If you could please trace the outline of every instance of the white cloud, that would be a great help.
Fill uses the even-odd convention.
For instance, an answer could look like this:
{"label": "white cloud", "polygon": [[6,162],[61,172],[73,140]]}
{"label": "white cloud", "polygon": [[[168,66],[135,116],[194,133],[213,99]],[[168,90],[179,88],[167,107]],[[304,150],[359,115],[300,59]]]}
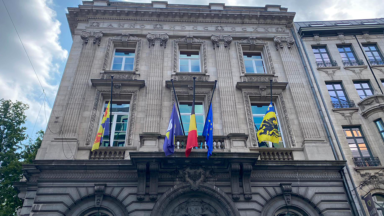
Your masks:
{"label": "white cloud", "polygon": [[[49,7],[53,3],[49,0],[4,0],[6,5],[18,32],[28,53],[37,74],[38,78],[35,73],[22,46],[10,19],[5,9],[4,4],[0,4],[0,36],[0,57],[0,98],[18,100],[28,104],[30,108],[27,112],[28,121],[34,124],[37,116],[44,102],[44,97],[41,96],[42,92],[41,84],[45,90],[49,102],[45,106],[48,117],[54,100],[61,76],[59,72],[59,64],[65,62],[69,51],[62,48],[59,42],[60,28],[61,23],[56,18],[56,12]],[[38,123],[41,127],[45,126],[45,121],[40,117]],[[41,110],[40,115],[45,114]]]}

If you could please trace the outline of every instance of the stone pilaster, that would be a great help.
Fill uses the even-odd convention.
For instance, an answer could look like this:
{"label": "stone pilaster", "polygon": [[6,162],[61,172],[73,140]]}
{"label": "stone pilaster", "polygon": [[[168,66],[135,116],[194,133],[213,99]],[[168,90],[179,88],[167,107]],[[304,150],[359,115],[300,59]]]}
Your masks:
{"label": "stone pilaster", "polygon": [[76,137],[81,112],[84,101],[86,90],[90,86],[88,84],[96,50],[100,43],[102,35],[103,36],[102,32],[86,32],[84,31],[81,36],[83,41],[83,45],[77,70],[71,90],[67,107],[66,109],[62,127],[62,137]]}
{"label": "stone pilaster", "polygon": [[320,130],[316,122],[319,122],[319,118],[318,120],[314,109],[311,105],[313,99],[310,94],[310,88],[304,83],[307,83],[303,69],[301,65],[300,59],[297,48],[292,37],[275,37],[274,40],[276,48],[279,51],[287,78],[294,103],[300,124],[301,130],[303,134],[304,142],[313,141],[319,141],[323,138]]}
{"label": "stone pilaster", "polygon": [[239,127],[237,111],[235,95],[235,88],[233,82],[233,78],[232,74],[230,57],[229,50],[230,45],[232,41],[232,37],[228,35],[222,35],[218,36],[214,35],[211,38],[212,43],[215,51],[218,82],[218,91],[220,99],[221,105],[224,135],[231,133],[239,133]]}

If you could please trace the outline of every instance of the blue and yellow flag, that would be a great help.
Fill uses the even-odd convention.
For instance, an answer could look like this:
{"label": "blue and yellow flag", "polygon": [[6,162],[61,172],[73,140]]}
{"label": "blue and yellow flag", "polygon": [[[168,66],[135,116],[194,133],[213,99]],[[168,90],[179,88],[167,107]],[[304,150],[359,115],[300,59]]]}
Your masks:
{"label": "blue and yellow flag", "polygon": [[166,156],[172,155],[174,153],[175,137],[176,136],[183,135],[183,131],[182,131],[180,122],[176,107],[176,104],[174,104],[174,105],[171,116],[166,134],[165,141],[164,139],[163,149],[164,151]]}
{"label": "blue and yellow flag", "polygon": [[272,103],[270,103],[270,104],[257,133],[258,141],[259,143],[264,142],[280,143],[279,142],[279,137],[278,124],[276,115],[274,107]]}
{"label": "blue and yellow flag", "polygon": [[210,108],[209,109],[208,114],[204,127],[203,134],[202,134],[205,138],[205,139],[207,146],[208,150],[207,155],[208,160],[209,158],[212,154],[213,150],[213,119],[212,108],[212,104],[210,104]]}
{"label": "blue and yellow flag", "polygon": [[110,118],[110,102],[109,102],[104,114],[103,118],[95,139],[94,143],[92,147],[92,151],[99,149],[100,145],[103,141],[104,134],[108,134],[109,136]]}

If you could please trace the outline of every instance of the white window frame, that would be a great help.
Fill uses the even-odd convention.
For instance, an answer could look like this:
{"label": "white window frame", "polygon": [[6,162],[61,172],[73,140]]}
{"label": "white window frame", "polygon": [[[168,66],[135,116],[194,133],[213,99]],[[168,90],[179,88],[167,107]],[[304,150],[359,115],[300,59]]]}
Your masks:
{"label": "white window frame", "polygon": [[[129,112],[111,112],[111,115],[116,115],[116,116],[113,120],[112,125],[111,136],[112,134],[110,146],[108,147],[122,147],[126,146],[126,143],[129,129],[129,125],[130,117]],[[128,119],[126,131],[125,135],[124,146],[113,146],[115,129],[116,129],[117,115],[128,115]],[[101,124],[104,115],[105,109],[104,111],[104,107],[107,101],[108,102],[110,101],[108,100],[107,100],[103,102],[102,112],[101,115],[98,128]],[[131,107],[129,101],[124,101],[124,104],[129,104],[129,110]],[[123,101],[118,101],[121,102]],[[111,144],[112,142],[112,146]]]}
{"label": "white window frame", "polygon": [[[198,50],[180,50],[179,53],[179,72],[181,72],[181,60],[188,60],[188,70],[190,71],[183,71],[183,73],[201,73],[201,60],[200,51]],[[196,58],[183,58],[181,57],[182,53],[181,55],[182,52],[196,52],[198,53],[198,57]],[[191,60],[198,60],[199,64],[199,71],[195,72],[192,72],[191,65]]]}
{"label": "white window frame", "polygon": [[[132,71],[135,71],[135,66],[136,51],[132,49],[123,49],[115,48],[114,51],[112,59],[111,70],[115,70],[113,68],[115,57],[118,58],[123,58],[122,66],[121,66],[120,70],[117,71],[126,71],[128,70],[124,70],[125,62],[126,58],[133,58],[133,67]],[[121,50],[132,51],[135,55],[135,56],[132,57],[128,56],[115,56],[115,54],[117,50]]]}
{"label": "white window frame", "polygon": [[[202,105],[203,109],[203,113],[201,114],[197,114],[195,111],[195,116],[203,116],[203,119],[205,119],[205,111],[204,102],[195,102],[195,106],[198,105]],[[180,111],[180,115],[183,116],[191,116],[191,113],[181,113]],[[179,106],[183,104],[192,104],[192,102],[188,102],[186,101],[184,102],[179,102]],[[184,132],[188,132],[189,128],[184,128]],[[197,122],[196,123],[197,125]]]}
{"label": "white window frame", "polygon": [[[257,73],[257,71],[255,61],[260,61],[260,60],[254,59],[249,60],[249,59],[244,58],[245,53],[249,53],[247,52],[243,52],[243,56],[244,64],[245,74],[267,74],[265,60],[264,62],[264,57],[263,52],[251,52],[250,54],[254,55],[259,54],[260,54],[262,59],[261,58],[261,61],[263,64],[263,69],[264,73]],[[249,72],[246,71],[246,67],[245,62],[247,61],[252,61],[254,71],[256,72],[253,72],[255,73]]]}
{"label": "white window frame", "polygon": [[[284,141],[284,136],[282,128],[280,124],[281,122],[279,117],[278,112],[274,103],[273,104],[275,108],[275,111],[279,126],[282,139],[284,148],[286,148],[285,139]],[[263,119],[266,114],[265,113],[263,114],[254,114],[252,111],[252,119],[253,121],[253,117],[263,117]],[[273,143],[271,142],[268,143],[269,147],[273,147]],[[251,104],[251,112],[252,110],[252,106],[256,106],[256,104]],[[255,121],[254,124],[255,126]],[[257,135],[257,130],[256,133]],[[268,104],[267,106],[269,106]]]}

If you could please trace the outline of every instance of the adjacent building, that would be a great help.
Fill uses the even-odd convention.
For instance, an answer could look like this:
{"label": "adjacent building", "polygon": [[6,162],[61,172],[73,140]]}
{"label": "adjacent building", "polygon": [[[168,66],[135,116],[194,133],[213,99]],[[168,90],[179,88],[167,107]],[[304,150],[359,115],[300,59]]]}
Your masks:
{"label": "adjacent building", "polygon": [[[295,13],[275,4],[262,7],[238,7],[217,3],[206,5],[169,4],[163,1],[148,3],[114,2],[105,0],[84,1],[79,7],[69,8],[67,16],[73,39],[72,47],[44,138],[34,163],[23,167],[25,181],[15,183],[24,202],[18,215],[129,216],[207,215],[214,216],[286,216],[332,216],[367,215],[361,196],[364,190],[371,192],[378,203],[382,202],[383,190],[380,163],[383,159],[383,109],[384,97],[382,92],[383,60],[378,51],[384,46],[382,30],[384,19],[368,20],[377,24],[362,24],[357,21],[340,21],[343,25],[327,22],[293,23]],[[166,157],[163,151],[163,144],[173,105],[178,99],[184,130],[188,132],[193,95],[193,80],[196,76],[196,107],[197,131],[201,136],[210,101],[212,100],[214,129],[214,155],[207,161],[205,139],[199,135],[199,147],[193,150],[189,158],[185,157],[186,136],[177,136],[174,155]],[[258,143],[256,134],[271,99],[276,109],[281,138],[279,143]],[[102,116],[113,93],[112,121],[112,138],[106,135],[101,148],[95,152],[91,150]],[[216,79],[218,84],[212,98]],[[111,93],[111,75],[114,81]],[[357,39],[351,33],[357,34]]]}

